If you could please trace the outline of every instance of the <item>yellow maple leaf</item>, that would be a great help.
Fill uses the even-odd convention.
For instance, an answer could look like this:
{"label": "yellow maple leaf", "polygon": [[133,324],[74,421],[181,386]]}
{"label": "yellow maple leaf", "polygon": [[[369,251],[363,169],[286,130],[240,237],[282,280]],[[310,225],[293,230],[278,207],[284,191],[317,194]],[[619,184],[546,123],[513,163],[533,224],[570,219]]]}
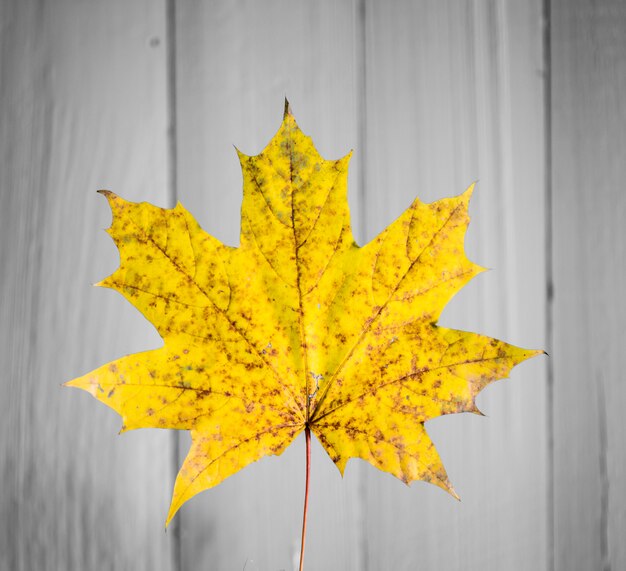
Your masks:
{"label": "yellow maple leaf", "polygon": [[472,187],[458,197],[425,204],[416,199],[402,215],[368,245],[359,248],[352,237],[347,200],[347,174],[350,155],[335,161],[325,161],[298,127],[287,105],[281,128],[263,152],[255,157],[239,153],[244,179],[240,245],[233,249],[207,234],[180,203],[173,210],[129,202],[105,190],[114,218],[108,231],[120,249],[121,267],[98,285],[116,289],[152,322],[164,340],[163,348],[126,356],[66,384],[86,390],[123,416],[123,430],[147,427],[191,430],[192,446],[177,477],[167,524],[185,501],[264,456],[280,454],[307,427],[314,433],[342,473],[349,458],[359,457],[408,483],[419,478],[454,493],[437,452],[424,427],[425,421],[445,413],[476,412],[475,397],[488,383],[507,376],[513,366],[542,351],[525,350],[485,336],[436,326],[442,308],[481,268],[465,258],[464,243]]}

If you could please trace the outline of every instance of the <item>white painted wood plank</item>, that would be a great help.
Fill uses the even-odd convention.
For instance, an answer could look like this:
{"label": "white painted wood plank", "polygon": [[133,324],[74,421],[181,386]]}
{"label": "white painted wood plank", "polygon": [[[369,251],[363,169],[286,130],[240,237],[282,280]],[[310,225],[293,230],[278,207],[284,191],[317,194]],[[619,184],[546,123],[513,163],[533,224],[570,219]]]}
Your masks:
{"label": "white painted wood plank", "polygon": [[101,230],[110,224],[108,206],[94,191],[105,186],[132,200],[148,199],[159,204],[165,201],[166,106],[165,101],[164,10],[163,2],[84,2],[65,0],[49,3],[18,0],[0,3],[2,29],[0,58],[0,258],[1,262],[0,357],[2,364],[0,411],[0,568],[13,570],[170,569],[171,539],[162,531],[172,486],[171,437],[165,432],[137,432],[116,436],[121,420],[83,392],[61,388],[59,384],[126,353],[158,346],[161,341],[148,323],[115,292],[89,287],[115,269],[119,260],[111,239]]}
{"label": "white painted wood plank", "polygon": [[[327,158],[338,158],[357,146],[354,9],[351,3],[288,1],[252,2],[189,2],[177,5],[178,119],[178,188],[180,201],[192,212],[206,230],[232,246],[238,243],[241,190],[241,172],[233,144],[248,154],[259,153],[281,125],[284,96],[288,97],[302,131],[312,136],[321,154]],[[250,466],[185,505],[181,511],[184,569],[208,568],[220,570],[245,569],[292,569],[299,553],[305,465],[304,440],[300,437],[281,457],[268,458]],[[307,571],[334,569],[361,570],[358,521],[360,506],[358,474],[353,471],[343,480],[321,447],[314,441],[306,565]],[[360,158],[357,149],[351,165],[350,192],[354,200]],[[189,442],[186,437],[181,451],[186,454]]]}
{"label": "white painted wood plank", "polygon": [[554,230],[554,331],[555,521],[555,569],[626,569],[626,500],[626,422],[623,412],[626,406],[624,335],[626,276],[626,198],[624,194],[626,134],[626,4],[618,1],[554,1],[552,15],[552,79]]}
{"label": "white painted wood plank", "polygon": [[[472,218],[465,247],[471,260],[496,269],[479,277],[454,299],[440,321],[443,325],[484,333],[523,346],[541,348],[544,343],[545,313],[544,202],[541,15],[541,2],[366,2],[367,141],[365,218],[368,238],[376,234],[407,207],[416,195],[427,201],[458,194],[474,181],[479,180],[470,209]],[[426,424],[462,500],[460,504],[435,487],[416,482],[410,489],[388,476],[368,469],[366,482],[367,569],[511,569],[545,569],[547,558],[546,532],[547,448],[545,384],[545,363],[538,359],[514,370],[511,381],[497,383],[479,397],[478,404],[489,418],[460,414],[436,419]]]}

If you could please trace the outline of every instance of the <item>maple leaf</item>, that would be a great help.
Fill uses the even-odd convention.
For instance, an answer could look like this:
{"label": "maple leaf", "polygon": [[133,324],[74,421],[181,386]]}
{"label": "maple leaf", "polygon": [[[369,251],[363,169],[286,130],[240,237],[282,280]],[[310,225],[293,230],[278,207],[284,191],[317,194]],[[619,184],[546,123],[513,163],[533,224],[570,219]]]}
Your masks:
{"label": "maple leaf", "polygon": [[543,351],[525,350],[485,336],[436,326],[442,308],[481,268],[468,260],[463,250],[472,186],[462,195],[428,204],[416,200],[399,218],[366,246],[358,247],[351,233],[347,197],[348,156],[332,162],[323,159],[299,128],[287,105],[282,126],[259,156],[239,155],[244,178],[240,246],[228,247],[206,233],[180,203],[172,210],[124,200],[111,192],[101,191],[108,199],[114,218],[108,231],[120,250],[121,266],[98,285],[116,289],[154,324],[165,343],[160,349],[126,356],[66,384],[86,390],[123,416],[123,431],[142,427],[190,429],[193,443],[177,477],[167,524],[185,501],[264,456],[281,454],[303,429],[311,429],[342,473],[349,458],[359,457],[408,483],[419,478],[454,493],[437,452],[423,425],[428,419],[449,413],[476,412],[475,397],[490,382],[507,376],[513,366]]}

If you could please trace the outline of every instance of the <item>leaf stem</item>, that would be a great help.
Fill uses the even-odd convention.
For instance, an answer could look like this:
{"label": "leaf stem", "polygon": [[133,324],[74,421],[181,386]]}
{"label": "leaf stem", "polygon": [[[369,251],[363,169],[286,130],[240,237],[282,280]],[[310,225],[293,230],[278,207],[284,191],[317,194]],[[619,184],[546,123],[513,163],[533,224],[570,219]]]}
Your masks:
{"label": "leaf stem", "polygon": [[304,567],[304,559],[305,545],[306,529],[308,506],[310,474],[311,452],[311,436],[308,424],[305,428],[306,446],[306,474],[305,493],[303,514],[303,518],[301,542],[301,549],[300,556],[299,571],[303,571]]}

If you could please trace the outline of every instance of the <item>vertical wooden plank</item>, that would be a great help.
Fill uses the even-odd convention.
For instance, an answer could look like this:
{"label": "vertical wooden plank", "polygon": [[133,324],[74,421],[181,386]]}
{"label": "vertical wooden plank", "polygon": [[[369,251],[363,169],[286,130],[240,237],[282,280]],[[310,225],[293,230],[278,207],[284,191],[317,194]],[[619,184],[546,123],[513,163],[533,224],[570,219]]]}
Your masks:
{"label": "vertical wooden plank", "polygon": [[17,570],[170,569],[170,539],[162,532],[172,484],[168,433],[137,432],[118,437],[119,417],[83,393],[61,388],[59,384],[123,354],[158,346],[160,340],[151,327],[117,293],[89,287],[116,268],[119,259],[113,244],[101,229],[109,225],[108,206],[94,191],[108,187],[133,200],[165,201],[165,64],[163,41],[165,9],[162,2],[85,2],[66,0],[50,3],[20,0],[1,3],[0,102],[1,129],[0,182],[1,339],[0,458],[0,568]]}
{"label": "vertical wooden plank", "polygon": [[554,232],[554,373],[555,569],[626,569],[626,503],[622,494],[626,488],[626,399],[624,339],[626,274],[626,198],[624,194],[626,133],[626,5],[618,0],[565,2],[556,0],[552,4],[552,89]]}
{"label": "vertical wooden plank", "polygon": [[[177,5],[179,198],[206,230],[232,246],[238,243],[241,194],[241,172],[233,144],[249,155],[260,152],[277,130],[282,119],[283,97],[288,96],[301,129],[313,137],[320,153],[327,158],[338,158],[356,146],[354,18],[352,3],[292,1],[283,0],[264,2],[243,1],[189,2]],[[305,451],[301,437],[281,457],[265,459],[247,468],[185,505],[181,513],[184,569],[292,569],[298,558],[304,486]],[[349,470],[344,481],[319,444],[314,443],[307,549],[307,569],[363,569],[358,542],[358,474]],[[359,159],[358,152],[351,165],[350,188],[353,210]],[[187,437],[181,451],[186,454],[189,442]]]}
{"label": "vertical wooden plank", "polygon": [[[470,209],[473,220],[465,243],[471,260],[496,269],[475,279],[452,302],[441,319],[442,325],[488,334],[522,346],[543,347],[545,319],[544,203],[541,2],[366,2],[367,89],[366,226],[369,239],[403,211],[416,195],[426,201],[461,193],[474,180],[479,180]],[[436,487],[416,482],[411,489],[390,477],[369,469],[366,481],[367,569],[545,569],[546,561],[547,440],[546,435],[545,363],[537,359],[514,370],[511,381],[498,383],[479,396],[478,404],[489,418],[461,414],[432,420],[426,426],[463,501],[459,504]]]}

